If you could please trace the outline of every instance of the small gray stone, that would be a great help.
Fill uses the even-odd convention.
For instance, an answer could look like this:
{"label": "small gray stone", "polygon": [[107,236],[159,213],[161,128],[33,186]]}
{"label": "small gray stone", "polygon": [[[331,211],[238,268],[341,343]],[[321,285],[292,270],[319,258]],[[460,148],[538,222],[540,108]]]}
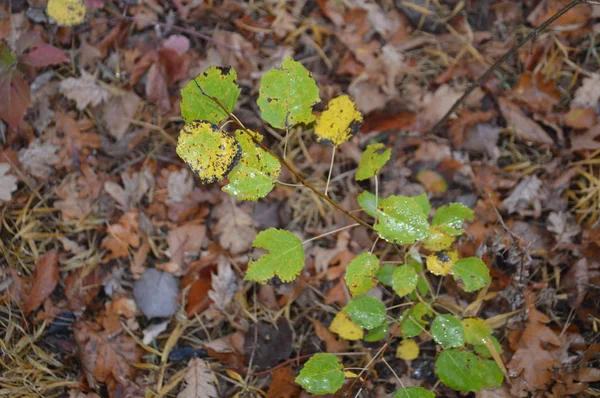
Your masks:
{"label": "small gray stone", "polygon": [[177,280],[170,274],[162,272],[154,268],[149,268],[142,276],[141,278],[134,283],[133,295],[137,305],[147,318],[166,318],[171,316],[177,311],[178,305],[176,300],[178,295],[179,289]]}

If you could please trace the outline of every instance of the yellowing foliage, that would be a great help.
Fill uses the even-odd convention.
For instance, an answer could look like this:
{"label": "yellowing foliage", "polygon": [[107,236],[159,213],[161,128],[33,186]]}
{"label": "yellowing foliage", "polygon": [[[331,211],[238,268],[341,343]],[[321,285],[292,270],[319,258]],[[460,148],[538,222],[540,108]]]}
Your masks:
{"label": "yellowing foliage", "polygon": [[407,361],[416,359],[419,355],[420,349],[417,343],[412,339],[405,339],[407,340],[402,340],[397,348],[396,357]]}
{"label": "yellowing foliage", "polygon": [[60,25],[69,26],[77,25],[81,23],[85,20],[86,12],[86,8],[82,0],[48,0],[47,7],[47,14]]}
{"label": "yellowing foliage", "polygon": [[363,117],[360,111],[358,111],[354,102],[348,95],[342,95],[333,99],[329,102],[328,107],[318,118],[315,125],[315,134],[322,140],[331,142],[334,146],[338,146],[353,136],[359,128],[363,121]]}
{"label": "yellowing foliage", "polygon": [[426,265],[428,270],[432,273],[439,276],[444,276],[452,273],[453,264],[458,260],[458,255],[456,251],[449,252],[439,252],[429,255],[426,260]]}
{"label": "yellowing foliage", "polygon": [[340,311],[335,317],[331,324],[329,328],[331,332],[338,334],[342,338],[348,340],[357,340],[362,339],[364,334],[364,330],[353,322],[345,311]]}

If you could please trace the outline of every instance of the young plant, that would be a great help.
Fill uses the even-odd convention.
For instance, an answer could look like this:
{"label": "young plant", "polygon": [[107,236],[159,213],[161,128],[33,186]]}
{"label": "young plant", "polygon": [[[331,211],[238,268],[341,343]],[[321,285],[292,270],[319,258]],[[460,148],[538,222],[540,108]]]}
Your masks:
{"label": "young plant", "polygon": [[[376,232],[379,238],[398,245],[414,245],[403,265],[386,264],[382,266],[380,260],[372,251],[359,254],[347,267],[345,281],[352,296],[350,302],[334,317],[330,330],[349,340],[379,341],[387,337],[387,341],[376,357],[383,353],[392,340],[389,331],[395,323],[402,338],[396,355],[407,360],[417,358],[419,350],[414,338],[425,333],[439,345],[439,354],[435,363],[435,370],[441,382],[458,391],[469,392],[502,385],[504,375],[499,344],[484,320],[477,318],[461,318],[462,312],[438,312],[434,307],[435,295],[431,291],[422,263],[423,258],[428,271],[435,275],[452,276],[466,292],[474,292],[490,284],[488,267],[477,257],[460,259],[452,248],[457,238],[464,233],[462,223],[473,218],[473,211],[458,202],[432,210],[427,195],[378,197],[378,193],[362,192],[357,199],[362,209],[373,218],[373,223],[367,223],[346,210],[306,182],[285,159],[265,146],[261,135],[246,128],[232,113],[241,90],[236,83],[236,71],[230,67],[211,67],[187,85],[182,91],[181,111],[186,124],[179,135],[177,153],[205,184],[228,178],[229,182],[222,190],[241,200],[255,200],[265,197],[273,189],[283,164],[308,189],[312,190],[361,225]],[[315,119],[311,108],[320,101],[318,88],[308,71],[299,63],[287,57],[279,68],[273,68],[264,75],[260,85],[258,103],[263,120],[275,128],[288,131],[294,125],[314,123],[314,130],[319,140],[337,147],[350,138],[360,127],[363,118],[350,97],[343,95],[331,100],[326,110]],[[252,246],[267,250],[258,260],[249,262],[245,280],[265,283],[275,277],[284,282],[292,282],[301,272],[305,264],[304,243],[287,230],[271,228],[258,234]],[[316,394],[331,394],[340,389],[347,377],[356,377],[354,373],[344,371],[343,365],[335,354],[316,354],[305,363],[296,380],[308,392]],[[374,177],[377,185],[377,174],[390,158],[391,151],[382,144],[367,145],[355,176],[357,181]],[[409,307],[395,320],[382,301],[366,294],[378,284],[390,287],[397,295],[406,299]],[[395,397],[435,397],[433,393],[421,387],[407,387],[396,391]],[[239,128],[233,136],[217,126],[228,119],[236,123]]]}

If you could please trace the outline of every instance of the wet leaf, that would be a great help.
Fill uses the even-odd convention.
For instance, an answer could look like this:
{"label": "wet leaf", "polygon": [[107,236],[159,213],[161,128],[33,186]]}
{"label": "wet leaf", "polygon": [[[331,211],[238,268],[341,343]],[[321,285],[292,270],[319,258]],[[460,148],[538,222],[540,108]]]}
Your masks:
{"label": "wet leaf", "polygon": [[462,347],[465,343],[465,331],[462,323],[457,317],[447,314],[443,314],[437,316],[432,323],[431,328],[431,332],[432,336],[436,342],[444,347]]}
{"label": "wet leaf", "polygon": [[455,237],[451,235],[446,233],[447,229],[443,226],[439,226],[431,225],[430,228],[429,235],[423,242],[423,246],[428,250],[439,252],[450,248],[454,241],[455,241]]}
{"label": "wet leaf", "polygon": [[414,360],[419,356],[420,350],[419,345],[412,339],[405,339],[400,342],[397,348],[396,353],[396,357],[402,359],[406,361]]}
{"label": "wet leaf", "polygon": [[359,340],[363,338],[364,333],[363,329],[352,321],[347,313],[343,310],[338,312],[330,325],[329,330],[337,334],[342,338],[348,340]]}
{"label": "wet leaf", "polygon": [[395,392],[393,398],[435,398],[435,394],[433,392],[429,391],[422,387],[405,387]]}
{"label": "wet leaf", "polygon": [[387,334],[389,329],[389,326],[387,322],[383,322],[381,325],[375,328],[368,331],[364,338],[365,341],[369,342],[373,342],[378,341],[386,337]]}
{"label": "wet leaf", "polygon": [[458,256],[456,251],[444,252],[443,251],[428,255],[426,259],[426,265],[428,270],[435,275],[444,276],[452,273],[454,263],[456,262]]}
{"label": "wet leaf", "polygon": [[379,202],[377,210],[377,222],[373,228],[379,233],[380,237],[390,242],[395,242],[399,244],[411,244],[418,240],[421,240],[427,237],[429,233],[429,225],[427,221],[427,216],[424,214],[423,209],[413,198],[402,196],[391,196]]}
{"label": "wet leaf", "polygon": [[395,270],[398,266],[393,264],[384,264],[380,269],[377,275],[377,278],[379,282],[386,286],[392,287],[393,283],[393,274]]}
{"label": "wet leaf", "polygon": [[259,97],[257,103],[261,111],[262,118],[274,127],[282,129],[288,128],[300,123],[308,124],[316,119],[312,114],[312,107],[320,101],[319,90],[310,73],[301,63],[295,61],[288,56],[282,63],[280,68],[273,68],[263,75],[259,90]]}
{"label": "wet leaf", "polygon": [[370,296],[361,296],[351,300],[344,308],[354,323],[368,330],[374,329],[379,326],[385,321],[386,311],[384,304],[379,300]]}
{"label": "wet leaf", "polygon": [[429,201],[428,197],[426,193],[423,193],[419,195],[411,198],[415,200],[415,201],[421,208],[426,217],[428,217],[430,213],[431,209],[431,205]]}
{"label": "wet leaf", "polygon": [[[473,347],[475,352],[480,356],[486,358],[491,358],[493,357],[487,345],[488,344],[474,344]],[[503,351],[502,347],[496,337],[490,334],[489,340],[497,353],[502,355]]]}
{"label": "wet leaf", "polygon": [[[222,189],[239,200],[250,200],[254,201],[265,196],[274,188],[274,184],[281,170],[281,166],[277,158],[257,146],[253,141],[248,132],[236,130],[236,138],[242,149],[242,153],[239,164],[228,174],[229,184]],[[261,141],[262,137],[256,132],[257,138]]]}
{"label": "wet leaf", "polygon": [[311,357],[303,367],[295,381],[301,385],[307,392],[320,395],[329,394],[333,394],[342,387],[345,378],[344,374],[343,365],[335,355],[331,354],[318,353]]}
{"label": "wet leaf", "polygon": [[461,235],[464,231],[462,225],[465,220],[472,220],[474,216],[473,211],[461,203],[452,203],[448,205],[438,208],[432,220],[432,225],[441,227],[444,232],[449,235],[456,236]]}
{"label": "wet leaf", "polygon": [[392,277],[392,286],[397,295],[401,297],[413,292],[412,291],[416,288],[418,280],[418,276],[414,268],[408,265],[403,265],[395,268]]}
{"label": "wet leaf", "polygon": [[385,145],[381,143],[371,144],[367,146],[361,157],[355,177],[355,181],[360,181],[365,180],[378,174],[380,170],[389,160],[391,156],[391,148],[383,149]]}
{"label": "wet leaf", "polygon": [[302,242],[295,235],[288,231],[274,228],[259,232],[252,246],[268,250],[269,254],[263,254],[257,261],[249,260],[247,272],[244,279],[264,283],[276,276],[278,276],[282,282],[291,282],[298,276],[304,267],[305,257]]}
{"label": "wet leaf", "polygon": [[460,279],[464,286],[464,290],[467,292],[477,291],[487,285],[491,280],[488,268],[485,263],[476,257],[470,257],[456,261],[453,266],[453,270],[455,279]]}
{"label": "wet leaf", "polygon": [[221,131],[213,124],[206,121],[197,121],[186,124],[180,132],[176,150],[177,153],[200,178],[203,183],[213,183],[225,178],[238,162],[241,155],[241,148],[238,142],[232,137]]}
{"label": "wet leaf", "polygon": [[86,8],[82,0],[49,0],[47,4],[47,8],[46,10],[49,16],[55,20],[59,25],[68,26],[72,26],[80,24],[85,20],[86,12]]}
{"label": "wet leaf", "polygon": [[433,312],[423,303],[419,302],[411,309],[406,310],[400,318],[399,323],[401,324],[400,329],[403,337],[408,338],[415,337],[425,330],[425,326],[430,322],[424,318],[433,316]]}
{"label": "wet leaf", "polygon": [[26,315],[37,309],[42,303],[52,292],[55,288],[58,282],[59,271],[58,268],[58,255],[56,251],[52,250],[47,252],[40,258],[36,264],[32,279],[31,289],[27,295],[27,302],[24,309]]}
{"label": "wet leaf", "polygon": [[361,112],[357,110],[354,102],[348,95],[342,95],[332,99],[328,104],[326,108],[317,119],[314,129],[315,133],[320,141],[328,142],[337,147],[352,137],[360,129],[363,119]]}
{"label": "wet leaf", "polygon": [[452,389],[465,392],[474,391],[479,391],[485,388],[492,387],[498,387],[503,382],[503,374],[494,361],[482,360],[470,352],[456,349],[448,349],[441,352],[436,361],[435,369],[440,381]]}
{"label": "wet leaf", "polygon": [[466,341],[467,343],[475,345],[478,344],[485,344],[487,338],[492,334],[492,330],[484,320],[480,318],[465,318],[462,322],[464,328]]}
{"label": "wet leaf", "polygon": [[[369,215],[375,218],[377,215],[376,196],[372,193],[367,191],[363,191],[358,195],[357,200],[361,208]],[[378,199],[381,200],[381,198]]]}
{"label": "wet leaf", "polygon": [[345,280],[350,292],[353,297],[365,293],[374,287],[377,283],[375,278],[379,270],[379,259],[371,253],[365,252],[354,258],[346,268]]}
{"label": "wet leaf", "polygon": [[225,108],[230,113],[233,111],[241,90],[236,83],[237,73],[233,67],[222,67],[212,66],[191,81],[181,90],[182,99],[180,107],[182,116],[187,124],[199,120],[205,120],[216,125],[229,118],[229,116],[219,105],[205,94],[205,93],[217,99]]}

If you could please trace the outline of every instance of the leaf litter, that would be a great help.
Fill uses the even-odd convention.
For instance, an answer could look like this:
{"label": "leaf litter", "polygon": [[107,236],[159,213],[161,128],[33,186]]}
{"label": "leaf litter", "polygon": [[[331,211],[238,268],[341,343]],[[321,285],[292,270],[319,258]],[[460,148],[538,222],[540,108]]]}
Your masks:
{"label": "leaf litter", "polygon": [[[425,192],[436,208],[454,201],[469,202],[476,215],[465,227],[470,237],[457,245],[461,258],[478,257],[492,270],[489,291],[467,308],[460,307],[473,297],[458,292],[454,278],[430,277],[442,305],[489,319],[512,383],[480,394],[503,396],[551,392],[556,396],[597,393],[598,350],[594,345],[600,277],[598,215],[599,81],[592,37],[599,27],[598,6],[578,5],[506,62],[450,117],[450,124],[435,135],[430,131],[471,83],[511,46],[526,23],[536,27],[564,5],[565,1],[545,0],[524,6],[511,0],[486,9],[487,2],[466,2],[459,11],[435,4],[410,7],[361,1],[339,2],[318,1],[311,9],[299,1],[277,6],[259,1],[253,9],[238,1],[220,3],[207,10],[198,2],[175,2],[171,9],[155,1],[112,10],[106,2],[71,2],[55,0],[48,13],[72,3],[72,14],[59,21],[61,28],[36,21],[28,4],[0,11],[0,85],[8,95],[0,99],[0,194],[2,205],[0,283],[3,357],[0,396],[143,396],[151,391],[166,396],[243,396],[296,397],[304,395],[294,381],[308,355],[316,352],[377,354],[371,343],[359,346],[347,332],[364,330],[339,327],[341,309],[353,297],[342,281],[353,258],[370,250],[384,261],[403,263],[408,256],[356,227],[307,244],[297,280],[288,282],[297,269],[257,276],[263,287],[243,280],[249,265],[266,253],[250,251],[262,225],[304,236],[317,236],[348,225],[309,191],[276,183],[268,198],[256,204],[233,200],[214,185],[202,185],[175,154],[176,135],[182,127],[179,91],[210,66],[233,66],[237,71],[238,105],[229,109],[264,137],[265,145],[283,153],[312,184],[325,186],[330,159],[308,131],[329,100],[349,92],[365,119],[360,131],[344,124],[331,138],[339,146],[329,194],[348,209],[357,209],[354,175],[364,148],[381,143],[392,152],[386,165],[377,164],[380,203],[391,194],[412,195]],[[419,307],[402,327],[384,332],[391,343],[382,355],[406,385],[434,388],[437,374],[422,378],[420,369],[433,368],[433,357],[419,325],[432,321],[426,308]],[[288,62],[283,74],[309,71],[316,80],[322,102],[313,114],[292,115],[289,102],[278,109],[255,105],[258,84],[271,65],[279,65],[289,55],[304,67]],[[385,384],[398,382],[381,360],[372,367],[358,355],[347,355],[343,364],[365,370],[360,379],[376,396],[389,396]],[[395,356],[402,335],[414,335],[421,354],[407,369]],[[308,122],[303,131],[290,129],[287,141],[258,118],[259,111],[272,113],[271,124],[285,127],[289,119]],[[367,269],[361,291],[393,307],[392,288],[368,290],[376,275]],[[276,180],[295,183],[284,167]],[[439,396],[451,396],[443,383],[435,389]],[[235,156],[228,157],[221,173],[234,166]],[[375,193],[373,178],[359,187]],[[398,319],[408,308],[397,308],[388,313]],[[181,351],[196,357],[175,360]],[[404,300],[411,305],[416,303],[411,291]],[[234,132],[227,124],[218,126],[226,134]],[[358,393],[358,383],[342,387]],[[58,321],[68,324],[56,334]],[[270,209],[258,218],[259,208]]]}

